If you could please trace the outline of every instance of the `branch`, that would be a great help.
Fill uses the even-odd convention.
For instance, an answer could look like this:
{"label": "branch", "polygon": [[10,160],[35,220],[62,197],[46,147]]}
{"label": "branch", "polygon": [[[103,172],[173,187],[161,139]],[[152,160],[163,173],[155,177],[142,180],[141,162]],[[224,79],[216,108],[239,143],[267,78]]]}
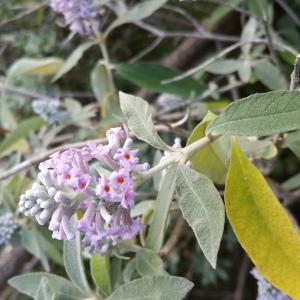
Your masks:
{"label": "branch", "polygon": [[176,224],[169,238],[165,244],[162,248],[160,252],[160,256],[161,256],[165,259],[167,258],[175,247],[180,237],[185,229],[187,224],[183,217],[180,217],[179,221]]}
{"label": "branch", "polygon": [[[1,173],[0,174],[0,181],[8,178],[35,165],[43,161],[49,157],[52,154],[58,151],[63,151],[68,149],[72,147],[77,148],[83,147],[88,144],[87,143],[91,142],[100,143],[105,143],[107,142],[107,138],[98,138],[100,139],[95,139],[82,142],[78,142],[71,144],[63,145],[49,150],[41,154],[28,159],[15,166],[8,170]],[[166,126],[162,125],[156,125],[155,127],[157,131],[165,132],[169,132],[170,128]]]}
{"label": "branch", "polygon": [[[222,51],[212,57],[201,64],[192,68],[185,72],[181,74],[170,79],[164,80],[161,82],[164,84],[175,82],[181,80],[194,74],[204,69],[212,63],[228,54],[229,53],[235,50],[241,46],[245,44],[245,42],[239,42],[238,42],[226,48]],[[247,43],[251,43],[254,41],[248,41],[250,42],[246,42]]]}
{"label": "branch", "polygon": [[300,55],[297,55],[294,67],[294,69],[291,75],[290,90],[295,90],[300,82]]}
{"label": "branch", "polygon": [[66,150],[71,147],[75,148],[79,148],[85,146],[89,142],[102,143],[107,142],[107,138],[100,138],[102,139],[98,139],[82,142],[77,142],[77,143],[60,146],[47,151],[39,155],[33,157],[24,161],[19,164],[16,165],[10,169],[1,173],[0,174],[0,181],[10,177],[37,164],[43,161],[49,157],[52,154],[58,151],[62,151]]}
{"label": "branch", "polygon": [[300,20],[298,16],[293,10],[293,9],[289,7],[285,0],[276,0],[276,1],[278,4],[294,22],[296,25],[300,27]]}
{"label": "branch", "polygon": [[33,7],[18,14],[14,17],[8,20],[6,20],[0,23],[0,27],[2,27],[7,24],[27,16],[28,15],[36,11],[45,6],[46,6],[47,2],[43,2],[43,3],[33,6]]}
{"label": "branch", "polygon": [[134,23],[134,24],[158,37],[162,38],[173,37],[182,37],[193,38],[211,40],[216,40],[224,42],[235,42],[239,41],[239,37],[227,35],[211,33],[209,32],[201,32],[195,31],[197,32],[176,31],[166,31],[149,24],[142,21],[138,21]]}
{"label": "branch", "polygon": [[53,100],[54,98],[51,97],[46,95],[35,92],[29,91],[25,89],[17,87],[4,84],[0,83],[0,90],[1,90],[6,93],[14,94],[26,97],[32,98],[49,100]]}
{"label": "branch", "polygon": [[233,296],[233,300],[242,300],[244,295],[243,291],[245,286],[246,280],[248,273],[249,263],[249,259],[247,255],[245,253],[244,255],[241,266],[239,270],[238,278],[237,283],[236,289]]}
{"label": "branch", "polygon": [[153,42],[139,53],[130,59],[128,63],[133,63],[139,60],[156,48],[162,41],[164,39],[161,37],[157,37]]}
{"label": "branch", "polygon": [[[282,74],[283,75],[284,75],[284,70],[281,63],[276,51],[274,43],[272,34],[271,25],[270,23],[268,9],[264,1],[261,1],[261,8],[262,6],[264,16],[263,16],[262,20],[265,31],[266,36],[267,40],[267,45],[269,49],[271,57],[273,61],[276,65]],[[287,87],[287,82],[285,76],[282,77],[284,77],[286,85]]]}
{"label": "branch", "polygon": [[2,290],[6,284],[7,280],[13,276],[21,269],[23,265],[31,256],[30,254],[20,247],[11,247],[9,246],[3,249],[5,250],[1,253],[0,258],[0,290]]}

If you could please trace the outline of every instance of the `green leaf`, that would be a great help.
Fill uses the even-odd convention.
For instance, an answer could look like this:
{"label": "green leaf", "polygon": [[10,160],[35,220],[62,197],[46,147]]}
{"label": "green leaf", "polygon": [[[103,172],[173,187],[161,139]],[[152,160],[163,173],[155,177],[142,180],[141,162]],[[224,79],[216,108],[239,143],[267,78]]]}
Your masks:
{"label": "green leaf", "polygon": [[246,58],[248,58],[250,53],[250,50],[252,45],[251,41],[255,39],[255,37],[257,26],[257,22],[255,18],[253,17],[251,17],[245,26],[244,26],[241,37],[241,42],[244,43],[241,47],[243,53]]}
{"label": "green leaf", "polygon": [[79,289],[69,281],[62,277],[52,274],[40,272],[36,272],[32,273],[28,273],[23,275],[16,276],[8,280],[9,284],[20,292],[29,296],[35,299],[38,297],[40,284],[45,277],[48,281],[48,286],[56,295],[60,295],[62,297],[59,299],[70,300],[81,300],[87,298],[89,298],[89,294],[85,293]]}
{"label": "green leaf", "polygon": [[44,277],[42,277],[40,284],[38,288],[37,295],[36,299],[39,300],[50,300],[54,299],[55,294],[53,292],[49,286],[48,281],[48,279]]}
{"label": "green leaf", "polygon": [[116,69],[119,74],[124,78],[133,83],[137,85],[158,93],[166,93],[173,94],[186,98],[190,97],[192,94],[199,95],[204,91],[203,85],[190,77],[173,83],[162,84],[161,82],[166,79],[174,77],[180,74],[180,72],[163,66],[158,64],[152,63],[140,63],[126,64],[116,65]]}
{"label": "green leaf", "polygon": [[110,259],[108,254],[107,254],[103,256],[96,255],[92,255],[90,263],[91,269],[91,274],[94,282],[99,289],[101,294],[104,296],[107,296],[111,294],[112,289],[111,285],[110,266]]}
{"label": "green leaf", "polygon": [[105,68],[102,64],[98,63],[97,64],[94,68],[91,74],[91,85],[93,92],[96,97],[97,101],[102,104],[106,102],[108,98],[112,93],[112,88],[110,84],[106,69]]}
{"label": "green leaf", "polygon": [[136,204],[134,208],[132,208],[131,213],[131,217],[135,217],[140,216],[146,214],[150,211],[154,210],[155,206],[155,201],[153,200],[144,200]]}
{"label": "green leaf", "polygon": [[111,267],[110,265],[111,273],[110,271],[111,277],[111,281],[112,289],[113,291],[119,287],[122,283],[122,260],[116,257],[113,257],[111,260]]}
{"label": "green leaf", "polygon": [[278,201],[262,175],[256,168],[247,158],[240,149],[237,143],[233,140],[231,161],[225,188],[225,202],[227,215],[234,231],[240,243],[261,273],[266,278],[276,287],[286,293],[294,299],[300,299],[300,284],[299,280],[300,272],[300,262],[299,258],[300,248],[300,239],[299,232],[293,225],[287,214]]}
{"label": "green leaf", "polygon": [[23,58],[19,60],[16,61],[9,69],[8,73],[8,77],[11,77],[23,75],[42,75],[42,76],[55,74],[61,67],[63,65],[63,61],[58,58],[53,57],[49,58],[35,59],[27,58]]}
{"label": "green leaf", "polygon": [[[65,269],[69,277],[72,281],[75,284],[82,290],[88,292],[90,291],[90,288],[86,278],[84,267],[81,255],[80,235],[76,230],[75,239],[68,241],[69,240],[64,241],[63,254]],[[71,221],[74,222],[74,220]]]}
{"label": "green leaf", "polygon": [[42,226],[38,226],[36,229],[36,233],[34,233],[38,239],[38,241],[42,250],[44,251],[46,255],[56,263],[62,266],[64,265],[62,251],[63,246],[62,241],[57,240],[53,240],[49,230],[46,228]]}
{"label": "green leaf", "polygon": [[238,74],[240,78],[243,82],[249,82],[251,77],[252,71],[251,65],[251,61],[249,60],[244,60],[244,62],[243,60],[239,66],[238,73]]}
{"label": "green leaf", "polygon": [[21,232],[21,242],[24,248],[40,260],[42,265],[44,269],[49,273],[50,269],[47,257],[41,247],[38,233],[36,229],[34,227],[31,231],[25,228],[23,228]]}
{"label": "green leaf", "polygon": [[162,246],[166,224],[170,206],[172,201],[175,188],[176,173],[179,165],[175,164],[165,170],[166,172],[162,180],[161,187],[158,193],[156,204],[151,224],[147,237],[146,242],[146,247],[158,252]]}
{"label": "green leaf", "polygon": [[162,141],[158,134],[152,121],[152,115],[150,111],[150,107],[148,103],[144,100],[142,98],[120,92],[120,105],[127,122],[127,125],[137,138],[146,142],[156,148],[163,150],[170,150],[169,146]]}
{"label": "green leaf", "polygon": [[132,278],[134,273],[136,270],[136,259],[134,258],[128,262],[124,268],[123,273],[123,279],[124,283],[126,283],[130,282]]}
{"label": "green leaf", "polygon": [[[219,184],[224,184],[229,164],[229,154],[230,142],[229,138],[225,136],[218,139],[197,151],[190,159],[193,169],[205,175],[215,182]],[[205,131],[209,123],[217,117],[209,112],[202,122],[197,125],[188,139],[187,144],[188,145],[204,137],[205,135]]]}
{"label": "green leaf", "polygon": [[18,142],[22,139],[26,137],[30,132],[34,132],[42,126],[46,124],[44,120],[39,117],[31,117],[33,118],[26,119],[26,120],[19,123],[18,127],[9,134],[3,141],[0,145],[0,158],[4,151],[6,155],[10,153],[7,151],[11,148]]}
{"label": "green leaf", "polygon": [[290,191],[296,189],[300,187],[300,173],[298,173],[287,180],[283,182],[282,187],[286,190]]}
{"label": "green leaf", "polygon": [[193,284],[188,280],[184,278],[172,276],[148,276],[132,281],[124,285],[119,288],[109,297],[105,300],[133,300],[137,299],[144,300],[179,300],[183,299],[192,288]]}
{"label": "green leaf", "polygon": [[283,147],[289,148],[300,160],[300,131],[296,131],[288,134],[285,140]]}
{"label": "green leaf", "polygon": [[245,0],[246,4],[249,10],[257,16],[261,18],[262,18],[264,14],[263,11],[263,6],[264,5],[260,4],[261,0]]}
{"label": "green leaf", "polygon": [[140,3],[139,3],[119,17],[110,25],[105,34],[106,35],[108,35],[110,31],[119,26],[124,24],[138,21],[148,17],[151,15],[168,1],[166,0],[147,0]]}
{"label": "green leaf", "polygon": [[77,64],[82,57],[85,52],[86,51],[90,48],[96,44],[96,42],[88,42],[83,44],[82,44],[75,49],[67,59],[58,71],[54,77],[52,81],[54,82],[55,81],[62,77],[64,75],[77,65]]}
{"label": "green leaf", "polygon": [[240,66],[241,62],[240,60],[228,59],[222,59],[224,60],[219,60],[212,63],[206,67],[206,71],[207,71],[213,74],[229,74],[234,72],[238,70]]}
{"label": "green leaf", "polygon": [[234,102],[225,109],[226,110],[212,122],[209,125],[206,131],[206,134],[221,134],[232,135],[259,136],[270,135],[276,133],[291,131],[300,128],[300,91],[275,91],[261,94],[254,94],[246,98]]}
{"label": "green leaf", "polygon": [[276,147],[271,140],[259,140],[255,138],[239,137],[237,137],[237,140],[244,153],[250,157],[254,159],[270,159],[276,156],[278,151]]}
{"label": "green leaf", "polygon": [[267,60],[259,60],[255,63],[254,68],[254,72],[258,79],[267,87],[271,90],[283,90],[287,88],[285,79],[278,68],[269,61]]}
{"label": "green leaf", "polygon": [[211,181],[203,175],[185,166],[180,166],[177,174],[176,189],[179,199],[179,205],[182,212],[183,216],[191,227],[205,256],[213,268],[216,268],[217,256],[224,228],[224,207],[222,199]]}
{"label": "green leaf", "polygon": [[149,276],[162,275],[166,275],[167,273],[164,269],[163,262],[159,256],[152,250],[148,249],[142,249],[137,253],[136,258],[136,268],[138,272],[141,276]]}

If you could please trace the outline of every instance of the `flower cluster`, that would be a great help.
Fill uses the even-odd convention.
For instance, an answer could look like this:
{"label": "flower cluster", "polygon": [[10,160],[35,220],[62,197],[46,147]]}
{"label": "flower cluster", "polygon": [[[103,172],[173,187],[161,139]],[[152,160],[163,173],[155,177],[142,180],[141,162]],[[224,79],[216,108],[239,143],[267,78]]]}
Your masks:
{"label": "flower cluster", "polygon": [[82,35],[90,35],[93,33],[93,29],[95,29],[99,26],[99,22],[97,18],[99,11],[94,9],[92,0],[50,0],[50,4],[53,10],[59,13],[63,14],[66,24],[70,26],[70,30],[75,33]]}
{"label": "flower cluster", "polygon": [[292,299],[277,289],[269,282],[262,276],[256,268],[254,268],[251,272],[252,275],[257,279],[258,291],[257,300],[290,300]]}
{"label": "flower cluster", "polygon": [[7,213],[5,214],[0,216],[0,245],[3,245],[8,243],[8,242],[11,238],[18,227],[18,225],[14,217],[11,213]]}
{"label": "flower cluster", "polygon": [[[91,143],[80,149],[72,148],[62,152],[55,153],[46,161],[40,164],[39,182],[34,183],[31,189],[21,196],[19,205],[20,209],[25,215],[35,217],[38,223],[42,225],[49,222],[49,228],[53,233],[53,238],[70,240],[74,238],[76,229],[83,234],[83,244],[92,252],[97,252],[101,254],[107,251],[111,245],[115,245],[118,240],[126,240],[135,236],[143,227],[139,219],[132,219],[130,213],[134,206],[136,194],[134,188],[134,172],[148,170],[149,164],[139,164],[138,151],[131,148],[133,142],[121,127],[108,130],[106,135],[108,140],[108,145]],[[84,216],[73,225],[71,218],[80,211]],[[104,174],[99,176],[95,171],[95,164],[100,164]]]}

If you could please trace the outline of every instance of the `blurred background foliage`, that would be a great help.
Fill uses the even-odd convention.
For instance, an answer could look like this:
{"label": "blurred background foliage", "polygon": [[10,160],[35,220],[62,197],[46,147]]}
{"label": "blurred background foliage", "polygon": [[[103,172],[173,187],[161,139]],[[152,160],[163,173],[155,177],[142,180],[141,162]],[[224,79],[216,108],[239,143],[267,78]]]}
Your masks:
{"label": "blurred background foliage", "polygon": [[[94,41],[78,36],[72,36],[60,17],[48,7],[47,2],[27,0],[1,0],[0,8],[0,174],[25,160],[39,155],[57,146],[103,137],[105,130],[120,123],[121,117],[117,99],[105,68],[107,64],[112,73],[116,89],[141,96],[151,103],[156,124],[160,127],[163,138],[171,144],[178,135],[184,144],[192,130],[209,110],[217,114],[232,101],[254,93],[288,88],[291,73],[295,59],[300,47],[300,2],[296,0],[244,0],[229,0],[169,1],[148,18],[120,26],[111,31],[106,40],[109,62]],[[246,255],[237,243],[231,229],[227,223],[221,247],[217,271],[212,270],[202,254],[191,231],[179,215],[175,206],[169,221],[167,237],[175,237],[176,243],[162,253],[167,270],[172,274],[186,277],[197,284],[188,299],[254,299],[256,294],[255,281],[249,273],[251,265]],[[18,225],[10,241],[3,244],[0,259],[0,299],[27,299],[6,285],[6,280],[17,273],[35,270],[44,270],[65,276],[62,260],[62,243],[52,240],[47,230],[18,215],[17,206],[19,195],[28,188],[36,174],[34,167],[8,177],[3,176],[0,185],[1,215],[13,214]],[[300,220],[300,163],[300,136],[297,132],[288,136],[283,143],[280,138],[266,141],[263,145],[245,146],[268,180],[277,195],[295,218],[296,223]],[[117,285],[135,276],[128,268],[121,270],[125,265],[122,258],[115,256],[111,261],[113,282]],[[155,200],[158,183],[153,182],[143,186],[139,200]],[[113,11],[106,9],[104,13],[101,28],[104,33],[116,17]],[[143,150],[144,160],[153,161],[158,154],[143,144],[136,143]],[[149,222],[153,208],[153,201],[141,208],[144,221]],[[171,79],[184,74],[184,79],[163,84],[162,81]],[[134,6],[141,1],[126,1],[127,6]],[[218,186],[222,193],[222,181]],[[205,170],[210,176],[212,170]]]}

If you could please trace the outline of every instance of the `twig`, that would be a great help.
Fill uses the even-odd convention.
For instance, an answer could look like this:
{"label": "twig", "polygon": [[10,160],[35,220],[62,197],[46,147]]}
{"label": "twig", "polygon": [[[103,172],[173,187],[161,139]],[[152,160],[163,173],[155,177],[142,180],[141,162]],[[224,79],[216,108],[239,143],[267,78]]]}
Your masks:
{"label": "twig", "polygon": [[181,216],[179,220],[176,224],[169,238],[166,242],[164,246],[162,248],[160,252],[160,256],[161,256],[165,259],[167,258],[175,247],[181,235],[185,229],[187,224],[185,220],[184,220]]}
{"label": "twig", "polygon": [[233,296],[233,300],[242,300],[243,298],[244,293],[243,293],[245,285],[248,272],[249,264],[249,259],[247,255],[245,253],[244,255],[241,266],[239,272],[237,282],[237,284],[234,295]]}
{"label": "twig", "polygon": [[291,75],[290,90],[295,90],[300,82],[300,55],[297,55],[294,67],[294,69]]}
{"label": "twig", "polygon": [[10,278],[17,273],[17,272],[29,258],[30,257],[29,253],[20,247],[13,247],[9,246],[1,253],[0,258],[0,290],[6,285],[6,281]]}
{"label": "twig", "polygon": [[38,10],[43,7],[47,4],[47,2],[43,2],[43,3],[37,5],[23,12],[22,12],[14,17],[8,20],[6,20],[0,23],[0,27],[24,17]]}
{"label": "twig", "polygon": [[239,37],[227,35],[218,34],[207,32],[201,33],[203,32],[199,32],[173,31],[166,31],[149,24],[142,21],[136,21],[138,22],[134,22],[134,24],[145,30],[150,32],[158,37],[164,38],[171,37],[184,37],[195,38],[200,39],[215,40],[226,42],[237,42],[239,39]]}
{"label": "twig", "polygon": [[199,33],[205,33],[206,31],[199,23],[194,17],[185,10],[179,7],[174,6],[170,5],[166,5],[162,7],[164,8],[173,11],[181,15],[192,24]]}
{"label": "twig", "polygon": [[[49,150],[45,152],[28,159],[16,165],[10,169],[1,173],[0,174],[0,181],[8,178],[35,165],[43,161],[49,157],[49,156],[55,152],[59,151],[63,151],[68,149],[72,147],[73,148],[78,148],[86,146],[89,142],[100,143],[106,143],[108,139],[104,138],[98,138],[100,139],[95,139],[82,142],[79,142],[71,144],[63,145]],[[155,127],[157,131],[165,132],[169,132],[170,128],[166,126],[162,125],[156,125]]]}
{"label": "twig", "polygon": [[48,100],[52,100],[55,99],[51,97],[40,93],[34,92],[29,91],[25,89],[0,83],[0,90],[2,90],[4,92],[18,95],[31,98],[42,99]]}
{"label": "twig", "polygon": [[10,177],[37,164],[48,158],[49,156],[55,152],[59,151],[63,151],[67,149],[72,147],[75,148],[79,148],[85,146],[88,142],[103,143],[107,141],[107,139],[105,138],[100,138],[102,139],[98,139],[82,142],[60,146],[47,151],[24,161],[8,170],[1,173],[0,174],[0,181]]}
{"label": "twig", "polygon": [[294,22],[296,25],[300,27],[300,20],[298,16],[288,5],[285,0],[276,0],[276,1],[278,4]]}
{"label": "twig", "polygon": [[[269,49],[271,57],[273,61],[276,65],[282,74],[283,75],[285,74],[279,58],[276,52],[273,39],[272,32],[270,26],[271,26],[269,18],[268,10],[264,1],[260,1],[262,2],[259,2],[263,10],[263,16],[262,20],[265,31],[266,36],[267,40],[267,45]],[[287,86],[287,82],[285,76],[282,77],[285,79],[286,86]]]}
{"label": "twig", "polygon": [[106,44],[106,41],[104,37],[100,42],[99,44],[102,54],[104,62],[104,65],[106,69],[109,81],[113,92],[115,93],[116,90],[115,87],[112,71],[110,67],[110,60]]}
{"label": "twig", "polygon": [[177,105],[175,105],[172,107],[161,110],[153,116],[156,118],[159,118],[164,115],[171,112],[188,106],[204,100],[205,99],[209,97],[214,93],[218,93],[221,94],[232,90],[232,89],[240,87],[246,84],[245,82],[239,81],[234,83],[233,83],[220,88],[221,89],[211,91],[200,96],[194,99],[182,102]]}
{"label": "twig", "polygon": [[226,6],[227,6],[233,10],[245,15],[250,15],[248,16],[257,17],[253,14],[252,14],[248,11],[236,5],[230,3],[230,1],[220,0],[201,0],[198,2],[207,2],[216,4],[220,4]]}
{"label": "twig", "polygon": [[[192,68],[185,72],[181,74],[170,79],[164,80],[161,82],[164,84],[175,82],[181,80],[198,72],[204,69],[212,63],[228,54],[229,53],[235,50],[241,46],[245,44],[245,42],[238,42],[226,48],[222,51],[212,57],[201,64]],[[251,43],[254,41],[250,41],[246,43]]]}
{"label": "twig", "polygon": [[129,63],[133,63],[139,60],[156,48],[162,41],[164,39],[161,37],[157,37],[154,42],[153,42],[147,47],[139,53],[133,57],[129,60]]}

